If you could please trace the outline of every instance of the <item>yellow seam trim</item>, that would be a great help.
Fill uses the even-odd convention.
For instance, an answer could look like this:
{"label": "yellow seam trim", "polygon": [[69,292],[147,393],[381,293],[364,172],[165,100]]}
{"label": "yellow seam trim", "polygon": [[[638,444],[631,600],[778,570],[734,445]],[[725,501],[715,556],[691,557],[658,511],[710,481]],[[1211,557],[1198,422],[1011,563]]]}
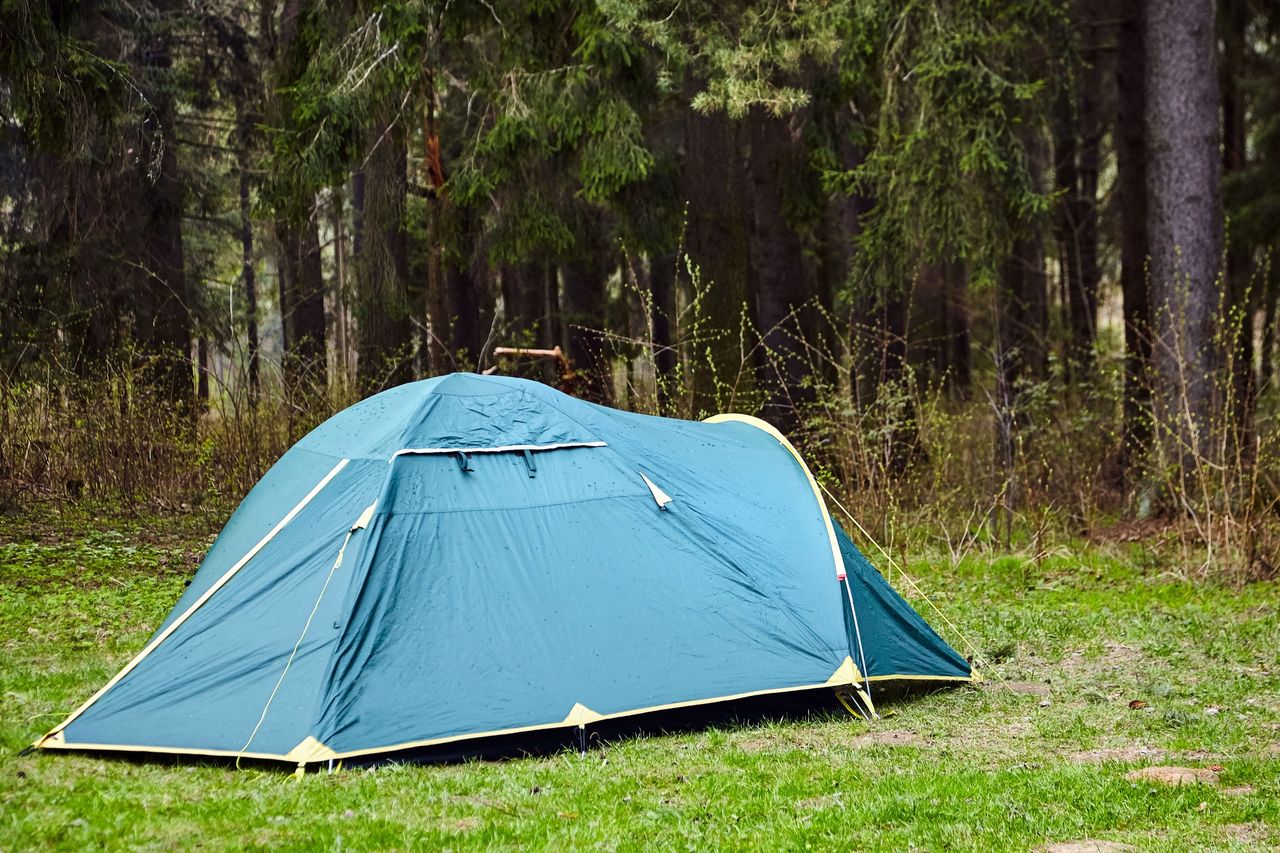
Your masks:
{"label": "yellow seam trim", "polygon": [[[482,737],[516,734],[565,727],[564,723],[545,724],[414,741],[367,749],[337,753],[337,757],[342,758],[388,752],[404,749],[437,745]],[[601,715],[601,720],[610,720],[660,711],[718,703],[759,696],[826,688],[829,684],[804,684],[796,687],[770,689],[710,698],[652,706]],[[869,678],[863,681],[906,679],[922,679],[959,682],[969,681],[969,678],[944,676],[916,676],[882,675]]]}
{"label": "yellow seam trim", "polygon": [[296,761],[302,764],[336,758],[336,752],[310,735],[305,738],[285,756],[286,760]]}
{"label": "yellow seam trim", "polygon": [[[565,722],[551,723],[413,741],[339,753],[320,743],[316,754],[308,756],[308,761],[339,759],[390,752],[416,747],[431,746],[479,738],[523,733],[569,727]],[[94,751],[118,751],[161,754],[180,754],[235,757],[237,750],[194,749],[175,747],[102,744],[88,743],[69,743],[51,738],[37,744],[37,748]],[[711,704],[758,696],[825,688],[831,686],[825,683],[773,689],[640,708],[600,716],[601,721],[665,710]],[[861,681],[916,680],[944,681],[958,683],[975,681],[972,677],[962,677],[931,675],[895,675],[872,676]],[[246,758],[294,762],[298,760],[295,751],[285,754],[245,753]]]}
{"label": "yellow seam trim", "polygon": [[923,680],[957,682],[972,682],[978,680],[974,675],[966,676],[928,675],[906,675],[895,674],[891,675],[883,675],[871,676],[863,680],[866,681],[913,680]]}
{"label": "yellow seam trim", "polygon": [[580,703],[576,703],[561,723],[565,725],[581,725],[603,719],[603,715]]}
{"label": "yellow seam trim", "polygon": [[[822,512],[831,543],[838,575],[845,575],[847,571],[842,558],[830,514],[822,495],[825,490],[815,479],[800,454],[784,435],[769,423],[753,416],[736,413],[723,413],[704,419],[704,423],[741,422],[754,426],[769,434],[779,441],[795,458],[809,481]],[[865,680],[871,681],[882,680],[915,680],[978,681],[982,679],[971,665],[971,674],[967,679],[948,676],[901,676],[897,675],[873,676]]]}
{"label": "yellow seam trim", "polygon": [[34,745],[39,746],[42,741],[65,728],[135,668],[197,610],[202,606],[237,573],[305,508],[310,502],[351,460],[344,458],[261,539],[188,608],[102,687],[58,725]]}
{"label": "yellow seam trim", "polygon": [[[239,755],[237,750],[206,749],[178,747],[85,743],[70,743],[55,736],[44,740],[37,748],[49,750],[90,751],[114,751],[140,753],[190,755],[234,758]],[[243,753],[244,758],[263,760],[288,761],[292,760],[285,754],[254,753]]]}
{"label": "yellow seam trim", "polygon": [[847,573],[829,511],[822,496],[821,488],[802,457],[797,450],[783,434],[764,420],[752,416],[736,413],[723,413],[704,419],[703,423],[741,422],[755,427],[774,437],[796,460],[809,483],[820,510],[832,550],[833,561],[838,579]]}
{"label": "yellow seam trim", "polygon": [[842,663],[827,681],[825,686],[837,686],[855,683],[863,680],[861,674],[858,669],[851,656],[847,656]]}

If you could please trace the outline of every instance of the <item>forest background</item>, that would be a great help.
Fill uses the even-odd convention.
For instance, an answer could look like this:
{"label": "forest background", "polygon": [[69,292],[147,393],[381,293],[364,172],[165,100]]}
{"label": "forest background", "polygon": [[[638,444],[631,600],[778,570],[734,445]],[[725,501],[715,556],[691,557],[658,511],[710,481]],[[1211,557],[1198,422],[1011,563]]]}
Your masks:
{"label": "forest background", "polygon": [[[765,416],[799,444],[824,483],[888,550],[927,545],[959,559],[974,549],[1023,547],[1039,557],[1068,537],[1164,535],[1199,569],[1237,582],[1273,576],[1280,561],[1276,316],[1280,293],[1280,8],[1260,0],[828,0],[810,3],[708,3],[691,0],[487,2],[2,0],[0,21],[0,510],[71,501],[140,510],[225,513],[291,443],[338,408],[401,382],[457,370],[492,370],[539,379],[608,405],[690,419],[730,410]],[[560,347],[561,359],[507,352]]]}

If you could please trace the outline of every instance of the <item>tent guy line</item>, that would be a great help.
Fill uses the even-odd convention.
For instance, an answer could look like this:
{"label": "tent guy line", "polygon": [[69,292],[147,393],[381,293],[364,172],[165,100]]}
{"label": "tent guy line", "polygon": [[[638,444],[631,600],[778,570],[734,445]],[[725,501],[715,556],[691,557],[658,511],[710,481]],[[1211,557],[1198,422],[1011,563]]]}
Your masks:
{"label": "tent guy line", "polygon": [[376,507],[376,502],[369,506],[349,529],[339,549],[337,557],[327,576],[323,587],[291,652],[250,736],[236,756],[237,768],[241,759],[248,750],[265,720],[270,707],[286,677],[302,643],[310,629],[325,594],[328,590],[334,574],[342,565],[346,549],[355,533],[359,530],[366,528]]}
{"label": "tent guy line", "polygon": [[[722,415],[698,423],[626,413],[577,400],[537,383],[506,377],[455,374],[393,388],[342,411],[296,443],[251,490],[218,537],[168,621],[126,667],[36,746],[45,749],[205,755],[274,760],[301,766],[410,757],[439,746],[483,756],[495,737],[510,739],[664,711],[694,715],[701,706],[769,695],[848,690],[874,716],[870,682],[903,679],[947,683],[973,680],[973,670],[893,589],[833,520],[818,484],[793,446],[773,426],[745,415]],[[458,465],[453,457],[483,453],[483,465]],[[272,523],[280,505],[293,509]]]}
{"label": "tent guy line", "polygon": [[164,630],[150,641],[144,649],[98,691],[57,726],[42,738],[42,742],[63,730],[120,681],[181,626],[184,621],[207,601],[237,573],[305,508],[315,497],[348,463],[349,459],[343,458],[263,537],[185,611]]}
{"label": "tent guy line", "polygon": [[[845,515],[866,539],[884,556],[886,560],[912,588],[937,614],[973,655],[973,663],[976,668],[980,664],[984,671],[992,672],[1002,685],[1008,686],[1006,680],[987,666],[979,651],[969,639],[924,591],[914,579],[866,529],[848,509],[824,485],[819,484],[826,495]],[[974,678],[980,677],[975,667]]]}

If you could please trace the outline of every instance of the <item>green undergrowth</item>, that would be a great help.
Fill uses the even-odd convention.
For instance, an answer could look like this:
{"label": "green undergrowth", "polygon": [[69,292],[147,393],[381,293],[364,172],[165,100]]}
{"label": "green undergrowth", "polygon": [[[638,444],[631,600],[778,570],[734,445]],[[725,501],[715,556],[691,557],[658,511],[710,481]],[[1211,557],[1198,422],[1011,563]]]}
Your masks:
{"label": "green undergrowth", "polygon": [[[726,727],[613,742],[589,753],[443,766],[387,766],[294,778],[288,772],[174,760],[143,763],[74,755],[16,754],[89,695],[139,648],[176,599],[212,538],[207,518],[122,519],[83,513],[0,521],[0,847],[396,849],[497,848],[1028,849],[1061,841],[1110,840],[1143,849],[1255,849],[1280,844],[1280,586],[1273,582],[1234,587],[1189,579],[1183,568],[1139,543],[1060,549],[1044,560],[971,554],[958,564],[915,554],[909,571],[990,664],[987,684],[880,702],[884,718],[871,724],[845,716]],[[1166,788],[1125,778],[1135,768],[1155,765],[1216,768],[1217,783]],[[892,571],[891,579],[959,650],[965,642]]]}

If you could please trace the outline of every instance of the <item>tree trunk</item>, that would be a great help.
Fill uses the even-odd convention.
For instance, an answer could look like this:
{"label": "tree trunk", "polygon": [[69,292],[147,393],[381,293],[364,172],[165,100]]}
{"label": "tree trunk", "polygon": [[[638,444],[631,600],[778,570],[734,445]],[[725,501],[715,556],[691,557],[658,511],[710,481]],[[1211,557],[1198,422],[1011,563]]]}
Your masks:
{"label": "tree trunk", "polygon": [[197,390],[196,395],[200,411],[204,412],[208,410],[210,398],[210,367],[211,355],[208,337],[204,335],[200,335],[197,340]]}
{"label": "tree trunk", "polygon": [[246,312],[247,362],[247,377],[250,405],[256,404],[260,391],[259,336],[257,313],[257,298],[254,259],[254,245],[250,196],[250,183],[247,160],[247,152],[242,152],[239,168],[239,204],[242,274]]}
{"label": "tree trunk", "polygon": [[540,313],[538,323],[538,334],[544,348],[551,348],[561,344],[563,331],[560,292],[559,269],[553,264],[539,265],[541,288],[540,292],[541,300]]}
{"label": "tree trunk", "polygon": [[1145,0],[1125,0],[1116,42],[1125,47],[1117,53],[1116,66],[1117,104],[1115,139],[1117,167],[1116,190],[1120,215],[1119,232],[1125,351],[1123,417],[1123,441],[1121,449],[1121,470],[1130,481],[1135,463],[1147,449],[1151,439],[1150,406],[1150,369],[1152,353],[1151,313],[1146,265],[1148,253],[1145,121]]}
{"label": "tree trunk", "polygon": [[[1258,295],[1251,291],[1249,249],[1232,228],[1227,234],[1226,259],[1226,277],[1231,326],[1228,341],[1232,346],[1233,402],[1239,421],[1243,426],[1249,422],[1255,405],[1258,383],[1254,368],[1255,307]],[[1222,55],[1220,83],[1222,103],[1223,157],[1224,175],[1244,169],[1247,164],[1247,108],[1241,76],[1246,70],[1245,52],[1249,14],[1248,0],[1220,0],[1219,9]]]}
{"label": "tree trunk", "polygon": [[[1021,232],[1001,270],[997,306],[997,359],[1003,388],[1009,400],[1015,399],[1023,382],[1042,379],[1046,376],[1048,364],[1048,299],[1043,235],[1038,225],[1032,221],[1015,224]],[[1024,143],[1033,180],[1039,182],[1045,170],[1045,146],[1033,128],[1025,131]]]}
{"label": "tree trunk", "polygon": [[291,248],[291,241],[282,220],[276,220],[276,260],[277,298],[280,316],[281,362],[284,389],[288,391],[293,389],[295,384],[291,375],[293,369],[292,362],[293,345],[292,334],[293,293],[294,289],[292,279],[296,272],[296,265],[292,260],[294,253]]}
{"label": "tree trunk", "polygon": [[1061,262],[1062,292],[1068,317],[1067,363],[1070,367],[1082,364],[1085,350],[1091,350],[1090,326],[1084,305],[1079,246],[1077,242],[1079,224],[1074,217],[1078,211],[1079,177],[1077,167],[1077,120],[1074,94],[1071,87],[1064,81],[1056,96],[1052,123],[1053,145],[1053,169],[1055,186],[1060,195],[1055,211],[1054,228]]}
{"label": "tree trunk", "polygon": [[972,382],[971,334],[968,304],[968,274],[963,262],[944,262],[943,267],[943,279],[945,287],[946,347],[947,351],[946,376],[948,386],[956,397],[967,398]]}
{"label": "tree trunk", "polygon": [[1098,315],[1100,276],[1098,210],[1097,198],[1100,166],[1102,74],[1101,30],[1097,22],[1100,15],[1098,3],[1084,2],[1088,23],[1078,98],[1079,141],[1078,158],[1078,182],[1072,218],[1075,226],[1075,247],[1079,280],[1078,315],[1072,325],[1076,363],[1088,370],[1092,369],[1098,335]]}
{"label": "tree trunk", "polygon": [[1262,309],[1261,345],[1258,388],[1263,389],[1270,387],[1274,371],[1274,355],[1276,335],[1276,317],[1278,305],[1280,301],[1280,270],[1272,263],[1266,265],[1267,275],[1264,285]]}
{"label": "tree trunk", "polygon": [[371,150],[366,157],[358,195],[363,203],[358,232],[359,246],[356,262],[358,338],[357,377],[362,393],[370,393],[408,381],[412,378],[411,328],[406,287],[408,275],[404,228],[407,154],[404,130],[395,125],[397,99],[393,98],[384,103],[370,134]]}
{"label": "tree trunk", "polygon": [[971,340],[967,300],[967,272],[963,263],[952,261],[936,261],[922,266],[917,275],[910,302],[912,327],[907,333],[912,345],[907,357],[913,364],[926,364],[953,396],[962,399],[967,395],[971,381]]}
{"label": "tree trunk", "polygon": [[335,359],[336,371],[336,382],[340,390],[345,390],[349,381],[350,364],[346,299],[347,286],[346,279],[347,263],[343,195],[336,187],[331,196],[331,213],[334,236],[333,247],[335,273],[334,294],[334,323],[337,351]]}
{"label": "tree trunk", "polygon": [[[173,69],[168,33],[159,31],[149,33],[140,49],[144,83],[150,89],[143,125],[144,140],[138,161],[140,173],[135,177],[141,187],[142,201],[140,228],[143,238],[141,259],[142,282],[138,296],[137,332],[142,349],[151,359],[147,372],[156,391],[173,406],[180,419],[193,413],[192,327],[185,274],[182,223],[184,187],[178,167],[175,128],[176,109],[169,79]],[[165,3],[163,11],[177,11]]]}
{"label": "tree trunk", "polygon": [[1017,240],[1009,258],[1004,263],[1000,276],[1000,298],[998,306],[999,361],[1005,384],[1015,395],[1021,383],[1043,378],[1047,372],[1047,347],[1048,321],[1046,279],[1044,271],[1043,239],[1038,235],[1030,235]]}
{"label": "tree trunk", "polygon": [[581,255],[561,268],[564,286],[561,310],[567,356],[575,367],[579,396],[594,402],[609,404],[613,399],[611,366],[600,331],[606,316],[606,283],[610,268],[610,256],[603,241],[593,240],[580,250]]}
{"label": "tree trunk", "polygon": [[472,365],[478,363],[484,343],[484,335],[487,330],[482,327],[481,299],[483,287],[483,270],[476,270],[469,262],[453,261],[446,265],[445,274],[446,304],[451,321],[450,338],[454,355],[461,363]]}
{"label": "tree trunk", "polygon": [[677,257],[673,254],[652,255],[648,260],[648,276],[650,304],[650,342],[654,348],[653,358],[658,404],[661,412],[666,412],[678,390],[673,387],[678,359],[672,332],[671,318],[675,315],[675,288]]}
{"label": "tree trunk", "polygon": [[1086,371],[1092,368],[1096,343],[1099,275],[1098,258],[1097,195],[1100,132],[1099,103],[1101,80],[1098,40],[1092,4],[1085,0],[1076,5],[1083,27],[1083,64],[1074,87],[1064,85],[1059,93],[1054,116],[1054,170],[1057,188],[1064,194],[1058,205],[1056,229],[1063,265],[1063,280],[1067,306],[1069,335],[1067,351],[1067,365]]}
{"label": "tree trunk", "polygon": [[444,276],[445,304],[450,323],[449,337],[454,357],[468,365],[476,365],[482,357],[492,310],[492,298],[487,284],[488,274],[481,259],[474,256],[474,247],[480,243],[480,224],[474,211],[447,203],[446,213],[453,221],[459,234],[445,253]]}
{"label": "tree trunk", "polygon": [[907,352],[907,308],[908,298],[905,294],[896,293],[886,295],[878,302],[876,312],[878,321],[876,327],[880,335],[877,345],[877,359],[874,386],[876,395],[880,395],[882,387],[900,382],[904,375]]}
{"label": "tree trunk", "polygon": [[284,376],[284,389],[290,394],[308,394],[315,388],[310,367],[314,358],[314,338],[303,339],[313,318],[310,310],[305,309],[305,295],[313,283],[308,281],[312,272],[308,259],[306,231],[280,218],[275,224],[275,240],[280,252],[278,264],[280,289],[280,329],[283,348],[280,358]]}
{"label": "tree trunk", "polygon": [[811,299],[813,292],[799,237],[786,218],[785,205],[789,182],[804,163],[804,153],[787,122],[755,108],[749,117],[752,230],[751,263],[755,288],[756,316],[763,334],[764,350],[761,377],[767,387],[764,417],[784,432],[795,428],[799,422],[799,408],[813,399],[813,389],[804,381],[809,373],[804,348],[808,326],[804,314],[813,310]]}
{"label": "tree trunk", "polygon": [[[859,192],[847,195],[841,194],[835,198],[837,228],[842,257],[839,277],[842,288],[849,293],[851,305],[848,326],[850,373],[847,380],[854,405],[860,408],[875,398],[880,371],[876,366],[879,343],[886,338],[884,331],[874,332],[878,317],[884,316],[873,309],[878,297],[868,294],[861,281],[854,281],[857,265],[858,239],[862,232],[862,219],[874,207],[874,199]],[[844,108],[837,119],[838,149],[841,169],[851,172],[864,164],[866,151],[853,141],[858,121],[851,108]]]}
{"label": "tree trunk", "polygon": [[140,341],[145,351],[155,360],[151,372],[155,386],[162,397],[181,409],[190,407],[194,390],[191,359],[192,332],[185,278],[182,222],[183,188],[177,169],[175,140],[162,138],[167,132],[159,127],[171,127],[173,112],[162,106],[154,119],[158,123],[154,132],[161,134],[158,175],[154,184],[143,190],[147,206],[144,213],[143,286],[140,298],[144,305],[139,324]]}
{"label": "tree trunk", "polygon": [[[311,217],[315,198],[293,198],[278,211],[275,228],[279,252],[278,268],[282,335],[282,371],[286,393],[304,398],[327,390],[327,358],[323,276],[317,224]],[[269,119],[281,126],[286,125],[293,109],[294,96],[290,88],[302,75],[306,61],[306,47],[299,37],[306,8],[305,0],[285,0],[281,8],[277,31],[272,32],[273,10],[264,6],[261,25],[268,28],[262,35],[274,85],[269,91],[266,108]]]}
{"label": "tree trunk", "polygon": [[530,345],[541,342],[539,332],[539,308],[542,296],[542,266],[534,263],[505,265],[499,273],[503,304],[503,315],[507,334],[515,345]]}
{"label": "tree trunk", "polygon": [[[719,112],[706,115],[690,108],[685,113],[685,161],[683,165],[683,195],[687,205],[686,254],[698,272],[697,291],[690,299],[698,305],[697,316],[689,319],[694,328],[680,337],[690,338],[690,372],[693,394],[693,414],[718,412],[717,382],[732,383],[742,366],[741,317],[749,299],[751,241],[748,196],[742,154],[743,126]],[[686,81],[686,97],[694,96],[701,84],[691,78]]]}
{"label": "tree trunk", "polygon": [[434,118],[434,87],[430,73],[427,77],[426,105],[423,112],[422,127],[422,182],[432,195],[426,200],[426,226],[424,307],[426,368],[431,375],[443,374],[453,369],[456,346],[452,339],[444,269],[446,219],[450,213],[448,201],[444,194],[444,176]]}
{"label": "tree trunk", "polygon": [[293,346],[292,356],[300,377],[301,387],[308,393],[324,392],[329,383],[329,361],[325,343],[324,286],[324,270],[320,262],[320,236],[314,221],[306,219],[289,230],[293,241],[294,261],[292,331],[289,338]]}
{"label": "tree trunk", "polygon": [[353,259],[358,259],[362,252],[363,244],[365,200],[365,179],[364,170],[353,172],[351,179],[352,205],[352,251]]}
{"label": "tree trunk", "polygon": [[1220,304],[1217,282],[1222,244],[1221,166],[1218,86],[1213,5],[1202,0],[1149,0],[1146,24],[1146,50],[1148,230],[1155,341],[1155,412],[1169,461],[1186,474],[1192,454],[1202,457],[1210,451],[1210,421],[1221,389],[1221,357],[1215,341],[1216,319]]}
{"label": "tree trunk", "polygon": [[[1020,223],[1023,235],[1016,239],[1009,257],[1004,262],[1000,271],[996,303],[996,339],[995,354],[997,373],[995,401],[995,441],[996,459],[1001,480],[1000,489],[1005,542],[1011,534],[1013,515],[1021,504],[1020,481],[1016,475],[1017,433],[1027,420],[1021,404],[1027,383],[1042,379],[1047,373],[1048,300],[1043,237],[1035,223]],[[1043,153],[1039,140],[1029,135],[1026,143],[1032,172],[1038,176],[1041,171]],[[997,516],[995,530],[999,531],[1000,521]]]}

